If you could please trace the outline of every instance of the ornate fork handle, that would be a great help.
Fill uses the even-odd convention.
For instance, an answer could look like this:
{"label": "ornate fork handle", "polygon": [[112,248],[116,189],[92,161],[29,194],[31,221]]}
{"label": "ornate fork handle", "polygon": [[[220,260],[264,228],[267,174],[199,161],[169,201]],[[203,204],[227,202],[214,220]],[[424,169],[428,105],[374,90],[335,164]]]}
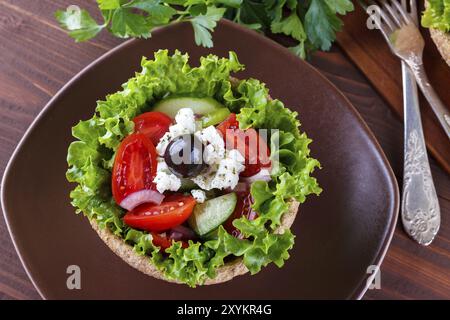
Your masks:
{"label": "ornate fork handle", "polygon": [[421,57],[415,55],[411,55],[406,61],[413,72],[417,82],[423,93],[426,98],[444,130],[450,140],[450,113],[445,107],[435,91],[429,82],[428,78],[425,71]]}
{"label": "ornate fork handle", "polygon": [[439,229],[440,223],[440,210],[437,196],[432,178],[425,145],[420,115],[417,87],[415,83],[413,73],[403,61],[402,68],[404,80],[403,92],[404,98],[405,140],[404,160],[402,212],[401,212],[403,224],[408,234],[421,244],[426,245],[430,244],[433,240]]}

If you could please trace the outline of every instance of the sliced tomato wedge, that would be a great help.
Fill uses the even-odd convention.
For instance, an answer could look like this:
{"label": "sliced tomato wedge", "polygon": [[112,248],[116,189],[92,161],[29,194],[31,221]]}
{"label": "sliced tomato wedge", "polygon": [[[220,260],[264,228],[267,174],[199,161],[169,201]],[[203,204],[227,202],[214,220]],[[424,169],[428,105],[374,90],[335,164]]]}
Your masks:
{"label": "sliced tomato wedge", "polygon": [[153,111],[144,113],[134,118],[133,121],[135,124],[135,133],[141,133],[147,136],[152,142],[156,146],[159,142],[163,135],[168,131],[170,126],[172,123],[172,119],[164,113],[160,112]]}
{"label": "sliced tomato wedge", "polygon": [[157,165],[156,154],[156,150],[149,138],[142,134],[131,134],[122,141],[117,151],[114,163],[112,177],[112,192],[116,203],[120,205],[123,199],[132,193],[145,189],[155,190],[155,186],[153,180],[156,174]]}
{"label": "sliced tomato wedge", "polygon": [[226,231],[235,237],[240,239],[244,238],[243,234],[233,225],[233,221],[240,218],[244,216],[249,220],[253,220],[257,217],[257,213],[252,209],[253,199],[249,192],[245,192],[243,193],[237,193],[238,201],[235,208],[234,212],[232,214],[223,225]]}
{"label": "sliced tomato wedge", "polygon": [[243,177],[249,177],[255,175],[264,167],[271,167],[270,156],[270,151],[265,141],[260,136],[256,130],[252,128],[245,130],[246,131],[239,129],[239,124],[236,118],[236,114],[232,113],[225,121],[218,125],[217,130],[219,130],[224,138],[227,148],[232,149],[237,149],[245,158],[245,170],[239,174]]}
{"label": "sliced tomato wedge", "polygon": [[188,219],[192,212],[196,203],[195,199],[191,196],[181,194],[167,195],[165,199],[160,205],[158,205],[151,203],[146,203],[139,206],[127,213],[124,217],[124,222],[130,227],[151,232],[163,232],[181,224]]}
{"label": "sliced tomato wedge", "polygon": [[[172,242],[173,240],[169,238],[165,235],[160,234],[153,232],[152,233],[152,239],[153,237],[152,243],[157,246],[161,247],[161,249],[165,251],[168,248],[172,245]],[[187,248],[189,246],[188,242],[184,241],[181,241],[181,244],[183,248]]]}
{"label": "sliced tomato wedge", "polygon": [[225,138],[226,131],[227,129],[234,130],[239,129],[239,123],[238,121],[235,113],[231,113],[228,117],[227,119],[226,119],[217,126],[217,130],[219,130]]}
{"label": "sliced tomato wedge", "polygon": [[154,232],[151,233],[152,237],[152,240],[153,244],[162,248],[162,249],[166,249],[170,247],[172,243],[172,240],[161,234],[156,233]]}

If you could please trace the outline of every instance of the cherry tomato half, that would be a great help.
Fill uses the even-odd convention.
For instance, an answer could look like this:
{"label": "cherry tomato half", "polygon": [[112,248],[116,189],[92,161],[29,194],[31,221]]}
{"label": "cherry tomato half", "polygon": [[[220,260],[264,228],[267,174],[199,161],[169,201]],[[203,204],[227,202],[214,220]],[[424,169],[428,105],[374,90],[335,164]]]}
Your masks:
{"label": "cherry tomato half", "polygon": [[225,121],[218,125],[217,129],[221,132],[223,137],[224,137],[227,148],[238,149],[241,154],[245,156],[245,170],[240,175],[243,177],[249,177],[256,174],[264,167],[271,167],[270,156],[270,151],[265,141],[260,136],[256,130],[252,128],[250,128],[244,131],[239,128],[239,124],[236,118],[236,114],[232,113]]}
{"label": "cherry tomato half", "polygon": [[156,174],[157,164],[155,147],[149,139],[144,134],[131,134],[122,141],[117,151],[114,163],[112,177],[112,190],[113,196],[117,204],[120,204],[125,197],[134,192],[145,189],[155,189],[153,181]]}
{"label": "cherry tomato half", "polygon": [[159,205],[151,203],[146,203],[139,206],[127,213],[124,217],[124,221],[129,227],[152,232],[159,232],[168,230],[183,223],[184,221],[188,219],[192,212],[196,203],[195,199],[191,196],[180,194],[176,194],[172,195],[166,196],[165,200]]}
{"label": "cherry tomato half", "polygon": [[172,119],[164,113],[155,111],[153,112],[147,112],[140,115],[134,118],[133,121],[135,124],[135,133],[141,133],[147,136],[152,142],[156,146],[159,142],[162,137],[169,129],[169,127],[172,123]]}

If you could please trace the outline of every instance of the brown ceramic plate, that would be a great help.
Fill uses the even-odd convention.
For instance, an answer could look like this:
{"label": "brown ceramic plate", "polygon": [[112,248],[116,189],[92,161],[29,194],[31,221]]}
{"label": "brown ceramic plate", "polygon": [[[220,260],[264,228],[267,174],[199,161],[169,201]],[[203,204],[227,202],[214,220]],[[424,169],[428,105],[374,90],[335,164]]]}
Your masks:
{"label": "brown ceramic plate", "polygon": [[[50,101],[25,135],[14,154],[5,172],[2,191],[3,210],[16,248],[29,275],[43,298],[136,298],[159,299],[233,299],[359,298],[366,292],[367,266],[380,264],[392,237],[398,210],[398,188],[392,171],[376,140],[355,110],[341,93],[311,66],[297,58],[281,46],[255,33],[228,22],[222,22],[214,34],[215,47],[209,50],[195,46],[190,25],[176,25],[158,30],[150,40],[137,40],[129,41],[104,55],[76,76]],[[86,218],[75,214],[67,196],[72,187],[65,179],[67,147],[72,140],[70,128],[81,119],[89,118],[94,111],[96,101],[117,90],[139,67],[142,55],[151,57],[153,52],[161,48],[177,49],[190,54],[193,61],[210,52],[226,57],[230,49],[236,51],[246,70],[236,76],[241,78],[254,77],[266,82],[273,95],[298,111],[305,131],[313,139],[312,154],[321,161],[323,168],[315,174],[324,190],[320,197],[311,196],[302,207],[292,229],[297,236],[291,257],[281,270],[271,265],[254,276],[245,275],[223,284],[193,289],[151,278],[133,269],[111,252],[91,228]],[[66,270],[69,265],[78,265],[81,269],[81,290],[68,290],[66,286]]]}

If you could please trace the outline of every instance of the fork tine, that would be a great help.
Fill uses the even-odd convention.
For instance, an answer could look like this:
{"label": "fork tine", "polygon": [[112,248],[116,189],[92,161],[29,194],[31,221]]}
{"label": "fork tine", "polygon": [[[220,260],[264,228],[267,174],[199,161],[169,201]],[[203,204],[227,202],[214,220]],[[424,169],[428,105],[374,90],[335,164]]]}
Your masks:
{"label": "fork tine", "polygon": [[413,19],[417,21],[418,17],[417,9],[417,5],[416,0],[410,0],[410,13],[413,18]]}
{"label": "fork tine", "polygon": [[[372,0],[367,0],[368,4],[372,6],[376,7],[377,12],[381,17],[385,23],[382,22],[381,19],[376,19],[373,21],[377,24],[376,25],[381,32],[386,41],[389,41],[389,37],[391,33],[395,30],[393,22],[392,22],[389,18],[383,11],[379,5],[379,4]],[[365,10],[367,11],[367,5]]]}
{"label": "fork tine", "polygon": [[[396,24],[397,29],[403,25],[403,22],[399,15],[395,12],[393,8],[386,2],[388,1],[382,1],[383,8],[389,12],[391,20],[392,19]],[[394,2],[395,4],[395,1],[391,1]]]}
{"label": "fork tine", "polygon": [[404,9],[407,10],[407,0],[401,0],[401,4]]}
{"label": "fork tine", "polygon": [[405,9],[402,7],[400,5],[397,1],[393,0],[392,2],[397,9],[400,13],[401,15],[404,19],[404,23],[408,24],[412,23],[412,21],[409,15],[407,14],[406,9]]}
{"label": "fork tine", "polygon": [[384,25],[380,23],[379,25],[377,22],[377,25],[383,36],[388,43],[390,40],[390,35],[391,35],[393,31],[392,30],[394,29],[390,29],[385,23]]}
{"label": "fork tine", "polygon": [[[368,0],[369,5],[372,5],[377,7],[377,10],[381,17],[385,22],[389,30],[386,30],[386,27],[384,31],[389,33],[396,29],[395,26],[395,25],[388,16],[382,9],[379,4],[372,0]],[[377,26],[382,30],[382,26],[380,21],[380,25]]]}

